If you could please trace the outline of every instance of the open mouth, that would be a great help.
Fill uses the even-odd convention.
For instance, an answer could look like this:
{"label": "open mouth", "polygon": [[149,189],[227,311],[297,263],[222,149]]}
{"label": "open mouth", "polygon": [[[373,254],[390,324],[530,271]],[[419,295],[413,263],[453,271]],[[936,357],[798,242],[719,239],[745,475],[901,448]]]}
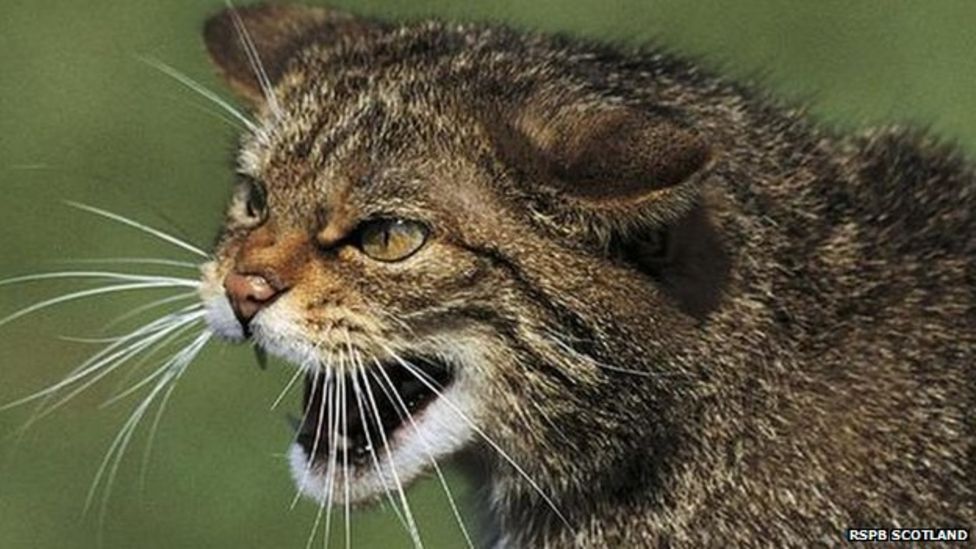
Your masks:
{"label": "open mouth", "polygon": [[310,463],[347,463],[350,469],[368,463],[372,459],[396,446],[403,431],[410,427],[453,381],[452,368],[433,360],[420,358],[412,358],[403,362],[381,363],[358,373],[339,373],[338,369],[331,375],[320,371],[306,375],[302,419],[298,425],[296,442],[302,447]]}

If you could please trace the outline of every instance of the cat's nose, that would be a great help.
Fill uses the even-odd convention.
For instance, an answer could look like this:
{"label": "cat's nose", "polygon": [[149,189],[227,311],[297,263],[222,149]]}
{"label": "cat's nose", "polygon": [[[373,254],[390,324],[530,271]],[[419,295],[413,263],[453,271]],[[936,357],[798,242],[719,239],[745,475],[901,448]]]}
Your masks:
{"label": "cat's nose", "polygon": [[281,290],[275,288],[269,280],[259,275],[232,272],[225,277],[224,286],[227,296],[238,319],[245,328],[251,319],[263,308],[270,304],[281,294]]}

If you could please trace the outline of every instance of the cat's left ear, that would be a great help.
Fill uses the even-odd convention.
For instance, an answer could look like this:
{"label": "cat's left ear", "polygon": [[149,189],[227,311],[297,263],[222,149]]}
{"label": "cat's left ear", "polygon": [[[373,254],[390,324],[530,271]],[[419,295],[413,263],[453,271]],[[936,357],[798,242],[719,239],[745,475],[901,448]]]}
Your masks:
{"label": "cat's left ear", "polygon": [[229,8],[211,17],[206,21],[203,33],[205,44],[212,61],[233,90],[258,109],[267,101],[261,80],[266,77],[268,85],[274,85],[281,77],[289,60],[302,46],[312,42],[334,42],[353,35],[365,35],[378,27],[378,23],[327,8],[292,5],[256,5],[238,8]]}

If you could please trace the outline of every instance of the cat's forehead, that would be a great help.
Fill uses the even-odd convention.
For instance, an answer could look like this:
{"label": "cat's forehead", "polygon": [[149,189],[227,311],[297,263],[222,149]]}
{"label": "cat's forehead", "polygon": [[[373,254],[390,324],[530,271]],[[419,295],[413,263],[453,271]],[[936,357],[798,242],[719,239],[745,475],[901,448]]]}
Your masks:
{"label": "cat's forehead", "polygon": [[276,86],[281,113],[265,112],[257,130],[244,139],[239,159],[241,171],[265,182],[271,193],[309,200],[310,193],[322,198],[340,195],[344,201],[369,201],[374,208],[425,207],[437,201],[443,210],[459,204],[483,202],[496,191],[499,169],[494,142],[500,119],[506,118],[507,106],[521,101],[529,90],[545,87],[560,88],[532,59],[531,48],[508,49],[495,46],[507,38],[489,30],[429,24],[404,28],[367,42],[355,42],[327,48],[313,45],[296,54]]}
{"label": "cat's forehead", "polygon": [[483,139],[479,127],[486,104],[495,102],[500,94],[512,101],[529,82],[552,84],[526,67],[528,61],[522,52],[490,47],[500,38],[489,30],[429,23],[406,26],[373,39],[325,45],[314,43],[295,53],[275,88],[281,107],[281,117],[267,116],[256,136],[245,148],[256,167],[286,158],[303,158],[312,163],[324,161],[344,149],[357,148],[378,157],[409,153],[419,147],[463,149],[468,145],[478,146]]}
{"label": "cat's forehead", "polygon": [[352,206],[363,216],[391,213],[418,218],[449,210],[448,203],[469,202],[472,195],[484,195],[484,189],[478,189],[477,158],[485,144],[477,126],[431,98],[420,97],[394,82],[345,97],[335,94],[327,95],[322,89],[309,89],[298,101],[283,105],[283,117],[270,120],[244,143],[240,157],[241,171],[262,181],[270,190],[272,200],[289,206],[296,218],[324,208]]}

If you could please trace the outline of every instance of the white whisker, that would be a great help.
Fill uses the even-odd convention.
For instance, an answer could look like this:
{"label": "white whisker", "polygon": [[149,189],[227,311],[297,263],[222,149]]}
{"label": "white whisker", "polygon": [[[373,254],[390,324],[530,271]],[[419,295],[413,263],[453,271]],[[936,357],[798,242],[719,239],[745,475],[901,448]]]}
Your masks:
{"label": "white whisker", "polygon": [[124,224],[161,239],[185,250],[207,259],[210,259],[210,255],[203,251],[203,250],[172,235],[116,213],[85,204],[73,201],[65,201],[66,204],[75,208]]}
{"label": "white whisker", "polygon": [[[364,384],[369,382],[365,377],[364,369],[358,355],[354,355],[354,360],[357,365],[352,377],[353,386],[357,400],[356,404],[364,431],[373,467],[378,479],[383,486],[384,494],[392,510],[405,529],[408,529],[407,523],[395,502],[392,495],[392,489],[388,484],[380,466],[375,444],[369,431],[369,427],[364,408],[364,398],[363,390],[359,384],[358,377],[362,375]],[[382,429],[382,425],[378,425],[376,429]]]}
{"label": "white whisker", "polygon": [[96,473],[85,504],[85,513],[90,509],[96,491],[106,473],[107,469],[111,463],[106,480],[101,503],[99,517],[99,532],[101,532],[108,500],[122,459],[136,428],[149,408],[161,391],[171,383],[175,383],[212,336],[211,332],[203,332],[198,338],[185,348],[166,361],[168,368],[167,375],[162,377],[145,398],[129,417],[112,443]]}
{"label": "white whisker", "polygon": [[[469,548],[474,549],[474,545],[462,518],[451,491],[441,470],[432,452],[429,442],[421,432],[408,408],[396,390],[395,385],[389,377],[378,360],[374,358],[376,369],[383,376],[382,380],[373,372],[374,377],[382,389],[384,385],[383,380],[390,391],[387,396],[398,415],[403,419],[404,414],[416,433],[429,459],[446,497],[455,519],[466,541]],[[402,408],[403,414],[399,413]]]}
{"label": "white whisker", "polygon": [[[322,431],[321,427],[326,411],[326,397],[330,388],[338,380],[333,380],[333,371],[330,367],[325,373],[322,387],[321,388],[322,394],[316,424],[317,428],[306,466],[298,485],[304,485],[307,480],[311,470],[312,464],[317,453],[321,440]],[[295,496],[290,507],[294,508],[299,500],[301,495],[299,491]],[[314,398],[316,389],[313,384],[310,400],[310,405]],[[321,370],[317,370],[315,378],[322,377]]]}
{"label": "white whisker", "polygon": [[289,381],[273,402],[269,410],[275,410],[301,376],[306,373],[303,368],[296,368],[295,374],[291,377]]}
{"label": "white whisker", "polygon": [[144,491],[149,462],[152,450],[160,423],[171,396],[176,386],[175,380],[169,387],[163,396],[150,428],[140,466],[140,477],[139,481],[140,491]]}
{"label": "white whisker", "polygon": [[91,258],[69,259],[59,261],[59,263],[78,264],[125,264],[144,265],[167,266],[185,268],[195,270],[199,270],[199,264],[193,262],[156,258],[132,257],[115,257],[111,258]]}
{"label": "white whisker", "polygon": [[[99,408],[105,408],[119,401],[136,392],[167,371],[170,366],[170,362],[177,355],[175,354],[171,358],[166,361],[161,367],[147,376],[142,380],[125,390],[118,393],[101,404]],[[168,338],[155,347],[152,352],[166,345],[171,341],[176,339],[183,331],[188,329],[195,324],[190,322],[179,331],[175,332]],[[194,337],[199,340],[199,335]]]}
{"label": "white whisker", "polygon": [[408,531],[415,548],[424,548],[423,543],[420,537],[419,530],[415,521],[398,474],[397,474],[388,440],[382,427],[382,422],[378,407],[376,400],[368,383],[363,383],[372,412],[375,423],[380,426],[379,430],[389,465],[389,469],[393,478],[405,517],[407,521]]}
{"label": "white whisker", "polygon": [[[292,443],[296,443],[299,435],[300,435],[300,426],[307,421],[313,403],[311,397],[308,403],[305,404],[303,414],[301,419],[301,423],[293,436]],[[311,393],[314,393],[319,383],[322,379],[321,373],[322,373],[321,369],[315,369],[312,380],[312,384],[310,389]],[[303,370],[305,370],[309,367],[306,365],[299,369],[299,373],[304,373]],[[299,496],[300,498],[300,493],[296,495],[296,501]]]}
{"label": "white whisker", "polygon": [[[312,450],[309,452],[308,461],[305,465],[305,469],[302,473],[302,477],[298,484],[300,486],[304,485],[312,468],[312,463],[315,459],[315,455],[318,451],[322,435],[322,421],[326,411],[326,397],[333,381],[332,377],[334,369],[330,367],[325,370],[325,378],[322,384],[322,397],[319,402],[319,410],[315,425],[316,425],[315,437],[312,441]],[[315,372],[315,376],[312,380],[312,389],[309,395],[308,404],[305,409],[305,417],[302,418],[302,425],[308,420],[308,413],[315,399],[315,394],[316,390],[315,381],[322,378],[322,368],[316,368]],[[291,502],[291,509],[294,509],[302,495],[301,491],[297,491]],[[332,355],[330,352],[327,361],[331,366]]]}
{"label": "white whisker", "polygon": [[[325,506],[325,499],[323,498],[320,503],[318,511],[311,530],[307,539],[306,545],[306,549],[310,549],[313,542],[324,512]],[[323,377],[321,368],[316,368],[315,374],[311,391],[311,394],[314,394],[316,389],[316,381]],[[310,398],[308,403],[305,408],[305,413],[303,419],[303,425],[307,418],[314,399]],[[324,384],[323,389],[323,397],[319,403],[324,409],[324,396],[327,388]],[[300,490],[292,503],[292,508],[300,495]],[[331,358],[326,360],[331,364]],[[309,461],[313,458],[309,455]]]}
{"label": "white whisker", "polygon": [[39,302],[35,304],[17,311],[0,320],[0,326],[1,326],[25,316],[43,309],[56,305],[98,295],[126,291],[173,287],[172,284],[156,282],[148,283],[118,284],[74,292]]}
{"label": "white whisker", "polygon": [[[34,400],[41,399],[28,419],[17,431],[18,438],[30,428],[34,423],[47,416],[132,358],[148,348],[158,348],[191,325],[193,319],[184,319],[176,315],[169,315],[138,328],[125,337],[94,354],[73,370],[61,381],[49,387],[19,400],[0,407],[0,411],[27,403]],[[59,390],[99,370],[104,370],[72,391],[50,407],[48,403]],[[134,341],[118,351],[112,352],[129,341]],[[174,336],[166,337],[169,333],[175,331]]]}
{"label": "white whisker", "polygon": [[[143,325],[122,336],[113,338],[113,342],[88,358],[70,372],[59,384],[47,388],[37,393],[0,407],[0,411],[12,407],[20,405],[45,396],[49,396],[61,388],[82,378],[90,372],[82,372],[91,366],[92,372],[99,367],[96,363],[127,342],[131,342],[148,335],[170,327],[175,328],[191,321],[181,313],[188,312],[188,307],[176,312],[154,320]],[[142,341],[133,343],[128,347],[103,360],[102,364],[109,363],[141,343],[149,341],[144,338]],[[157,334],[161,337],[166,334]]]}
{"label": "white whisker", "polygon": [[184,97],[166,93],[158,95],[169,100],[177,102],[181,105],[189,107],[197,111],[219,120],[241,133],[245,132],[249,129],[242,124],[238,123],[236,119],[228,117],[224,111],[212,109],[205,105],[198,104],[195,101],[189,100]]}
{"label": "white whisker", "polygon": [[543,329],[542,332],[547,336],[547,340],[552,342],[561,350],[580,360],[593,364],[599,368],[611,371],[644,377],[655,377],[654,373],[636,370],[606,364],[580,352],[574,349],[568,344],[561,339],[558,335],[547,330]]}
{"label": "white whisker", "polygon": [[350,549],[351,544],[350,499],[349,466],[349,445],[350,441],[348,429],[348,419],[346,390],[347,374],[344,372],[340,379],[341,383],[340,391],[343,432],[343,465],[344,495],[344,536],[346,549]]}
{"label": "white whisker", "polygon": [[192,322],[177,326],[178,330],[162,341],[154,339],[127,354],[117,361],[105,365],[101,372],[77,387],[53,404],[35,414],[25,428],[46,417],[107,376],[117,369],[123,364],[143,351],[149,349],[150,354],[174,339],[181,333],[192,327],[193,323]]}
{"label": "white whisker", "polygon": [[226,0],[226,4],[231,14],[237,35],[244,50],[250,66],[258,82],[270,110],[276,118],[282,118],[283,113],[273,89],[272,84],[244,22],[230,0]]}
{"label": "white whisker", "polygon": [[246,128],[252,132],[258,129],[257,125],[229,103],[212,91],[183,73],[158,59],[144,56],[136,56],[139,60],[149,65],[176,80],[188,88],[214,103],[236,119],[243,123]]}
{"label": "white whisker", "polygon": [[[186,292],[160,299],[135,308],[109,321],[103,328],[106,330],[142,313],[157,307],[174,302],[197,297],[197,292]],[[194,303],[190,307],[203,309],[203,303]]]}
{"label": "white whisker", "polygon": [[325,531],[324,533],[326,546],[329,545],[331,538],[331,528],[332,510],[334,502],[334,497],[336,470],[338,458],[338,446],[340,412],[339,407],[340,402],[339,397],[339,386],[338,379],[342,370],[344,369],[345,357],[340,354],[339,369],[335,374],[337,382],[333,384],[334,392],[332,410],[329,412],[333,414],[332,421],[332,428],[330,432],[330,449],[326,472],[327,485],[326,498],[327,502],[325,516]]}
{"label": "white whisker", "polygon": [[74,336],[60,335],[56,337],[60,340],[73,343],[90,344],[104,344],[116,342],[123,338],[123,336],[113,336],[97,338]]}
{"label": "white whisker", "polygon": [[195,279],[168,276],[146,275],[108,271],[55,271],[30,274],[0,280],[0,286],[39,281],[58,279],[96,279],[111,280],[123,282],[146,282],[165,283],[174,287],[185,287],[198,288],[201,284],[199,280]]}
{"label": "white whisker", "polygon": [[[175,315],[154,321],[135,330],[128,337],[110,345],[89,358],[62,380],[46,388],[27,396],[0,406],[0,412],[38,399],[54,393],[74,383],[103,368],[110,371],[153,344],[164,338],[172,332],[188,325],[195,320],[203,316],[204,312],[196,312],[191,314]],[[116,351],[124,342],[138,340],[120,350]]]}
{"label": "white whisker", "polygon": [[187,322],[181,328],[174,332],[162,341],[160,341],[147,350],[142,356],[129,367],[125,375],[121,378],[116,386],[115,391],[118,392],[124,386],[140,371],[142,366],[155,356],[157,352],[175,343],[179,344],[181,348],[190,339],[195,338],[197,334],[185,334],[195,323],[193,322]]}
{"label": "white whisker", "polygon": [[553,501],[531,477],[506,452],[465,414],[460,408],[435,387],[436,381],[432,380],[428,375],[414,365],[403,359],[390,349],[385,349],[395,360],[453,410],[458,417],[468,424],[470,428],[477,433],[524,479],[551,509],[564,525],[575,531],[563,514],[557,507]]}

